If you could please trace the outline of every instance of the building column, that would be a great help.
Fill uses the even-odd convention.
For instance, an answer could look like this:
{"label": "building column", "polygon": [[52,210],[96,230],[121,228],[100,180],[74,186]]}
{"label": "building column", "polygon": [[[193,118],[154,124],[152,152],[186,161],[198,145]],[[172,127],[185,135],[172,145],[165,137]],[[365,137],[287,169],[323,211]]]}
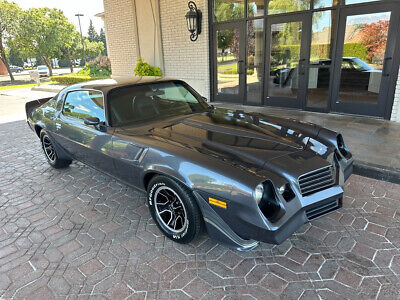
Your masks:
{"label": "building column", "polygon": [[161,30],[161,36],[163,48],[164,64],[164,75],[170,77],[184,80],[199,92],[203,96],[210,98],[209,46],[208,11],[208,0],[194,0],[197,6],[202,12],[202,31],[198,38],[195,42],[190,41],[190,34],[187,27],[185,16],[189,9],[187,0],[159,0],[160,4]]}
{"label": "building column", "polygon": [[135,4],[135,8],[137,12],[136,19],[137,17],[138,39],[138,44],[139,54],[144,60],[146,62],[153,66],[160,67],[160,69],[164,71],[161,39],[160,16],[159,0],[133,0]]}
{"label": "building column", "polygon": [[104,0],[105,18],[105,28],[107,35],[108,53],[111,63],[113,76],[134,76],[134,69],[138,56],[138,43],[136,23],[136,14],[134,0]]}

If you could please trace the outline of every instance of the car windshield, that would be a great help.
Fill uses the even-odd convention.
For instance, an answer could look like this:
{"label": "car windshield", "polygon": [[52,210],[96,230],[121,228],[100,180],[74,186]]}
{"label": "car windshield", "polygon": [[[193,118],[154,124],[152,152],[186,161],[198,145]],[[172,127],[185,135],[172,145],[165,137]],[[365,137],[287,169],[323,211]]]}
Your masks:
{"label": "car windshield", "polygon": [[197,95],[193,93],[181,82],[172,81],[168,82],[155,83],[118,88],[113,90],[108,94],[110,115],[110,119],[112,126],[122,126],[130,124],[139,124],[157,120],[157,121],[172,117],[202,112],[209,110],[209,106]]}
{"label": "car windshield", "polygon": [[370,71],[375,69],[359,58],[353,58],[352,61],[352,63],[355,69],[359,71]]}
{"label": "car windshield", "polygon": [[40,66],[39,65],[38,70],[47,70],[48,68],[44,66]]}

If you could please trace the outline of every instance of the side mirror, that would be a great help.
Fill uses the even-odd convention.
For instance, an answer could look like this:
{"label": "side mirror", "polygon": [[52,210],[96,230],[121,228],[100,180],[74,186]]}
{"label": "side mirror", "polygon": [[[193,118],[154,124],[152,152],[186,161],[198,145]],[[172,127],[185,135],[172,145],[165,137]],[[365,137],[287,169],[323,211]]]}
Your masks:
{"label": "side mirror", "polygon": [[90,125],[94,126],[99,125],[100,121],[100,119],[96,117],[89,117],[84,120],[84,124],[89,125]]}
{"label": "side mirror", "polygon": [[203,101],[208,102],[207,98],[202,96],[203,97],[201,97]]}

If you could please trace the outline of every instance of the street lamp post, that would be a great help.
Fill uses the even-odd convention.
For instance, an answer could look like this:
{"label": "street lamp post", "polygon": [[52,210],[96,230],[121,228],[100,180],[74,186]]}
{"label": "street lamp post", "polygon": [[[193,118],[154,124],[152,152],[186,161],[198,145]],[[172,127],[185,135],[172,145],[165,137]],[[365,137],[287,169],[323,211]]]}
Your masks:
{"label": "street lamp post", "polygon": [[84,15],[79,13],[74,15],[78,17],[78,19],[79,25],[81,37],[81,40],[83,48],[83,58],[85,65],[86,63],[86,54],[84,41],[82,31],[80,19],[81,15],[83,17]]}

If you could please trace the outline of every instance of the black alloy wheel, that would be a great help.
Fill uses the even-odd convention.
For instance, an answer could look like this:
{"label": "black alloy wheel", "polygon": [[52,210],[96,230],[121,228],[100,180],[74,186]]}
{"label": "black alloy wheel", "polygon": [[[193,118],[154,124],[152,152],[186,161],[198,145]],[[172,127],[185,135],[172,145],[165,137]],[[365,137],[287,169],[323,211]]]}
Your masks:
{"label": "black alloy wheel", "polygon": [[148,195],[148,203],[151,214],[156,224],[163,233],[169,238],[179,243],[185,244],[190,242],[198,236],[202,230],[203,224],[202,216],[192,191],[182,184],[166,176],[158,175],[150,180],[147,191]]}

